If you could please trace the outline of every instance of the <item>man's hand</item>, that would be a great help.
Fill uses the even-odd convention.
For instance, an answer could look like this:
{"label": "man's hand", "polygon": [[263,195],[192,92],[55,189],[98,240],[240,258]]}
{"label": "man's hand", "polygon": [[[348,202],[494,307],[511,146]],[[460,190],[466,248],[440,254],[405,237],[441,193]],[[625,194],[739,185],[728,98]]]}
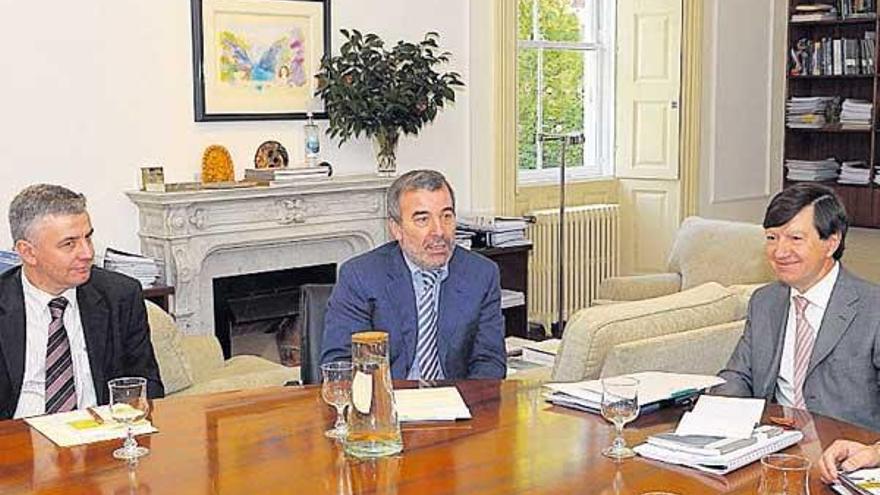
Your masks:
{"label": "man's hand", "polygon": [[826,483],[833,483],[838,481],[838,463],[844,472],[850,472],[862,468],[880,465],[880,452],[877,445],[866,445],[858,442],[846,440],[836,440],[823,454],[819,461],[819,468],[822,481]]}

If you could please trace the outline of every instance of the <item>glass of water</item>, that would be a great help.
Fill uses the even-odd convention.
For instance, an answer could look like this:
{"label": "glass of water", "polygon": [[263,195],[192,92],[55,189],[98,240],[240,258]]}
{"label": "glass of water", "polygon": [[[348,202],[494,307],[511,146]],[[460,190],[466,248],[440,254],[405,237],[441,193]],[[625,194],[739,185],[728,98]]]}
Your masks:
{"label": "glass of water", "polygon": [[132,428],[133,424],[143,419],[147,416],[150,407],[147,397],[147,382],[145,378],[139,377],[123,377],[110,380],[108,384],[110,396],[110,412],[113,420],[126,426],[126,439],[122,447],[113,452],[114,458],[132,461],[146,454],[150,451],[145,447],[138,445],[134,437]]}
{"label": "glass of water", "polygon": [[344,413],[345,407],[350,404],[351,398],[352,373],[353,367],[351,361],[339,361],[321,364],[322,378],[322,398],[328,404],[336,408],[336,421],[333,428],[325,432],[326,437],[341,439],[345,437],[348,431]]}
{"label": "glass of water", "polygon": [[601,411],[604,418],[614,424],[616,432],[616,436],[611,446],[603,449],[602,454],[613,459],[622,459],[635,456],[635,452],[627,446],[623,437],[623,428],[625,424],[635,419],[639,414],[638,391],[638,380],[630,377],[614,377],[602,379],[602,394]]}

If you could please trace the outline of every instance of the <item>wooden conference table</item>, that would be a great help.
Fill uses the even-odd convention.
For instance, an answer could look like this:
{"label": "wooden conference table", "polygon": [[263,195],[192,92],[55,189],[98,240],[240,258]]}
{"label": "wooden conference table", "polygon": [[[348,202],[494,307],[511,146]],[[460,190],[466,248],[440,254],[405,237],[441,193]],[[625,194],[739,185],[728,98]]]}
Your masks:
{"label": "wooden conference table", "polygon": [[[600,450],[611,442],[614,430],[601,417],[549,405],[541,399],[539,384],[510,381],[470,381],[457,384],[474,417],[467,422],[403,425],[405,450],[401,456],[371,461],[347,460],[337,444],[322,434],[332,424],[334,412],[320,400],[319,387],[274,388],[155,400],[152,418],[160,433],[138,439],[152,450],[134,469],[110,456],[121,440],[61,449],[20,420],[0,422],[0,493],[129,494],[260,494],[265,493],[348,494],[370,493],[431,495],[444,493],[491,494],[636,494],[661,489],[680,494],[755,493],[760,476],[759,462],[721,478],[638,458],[616,463],[601,456]],[[815,459],[823,447],[839,437],[875,442],[877,434],[817,415],[812,423],[819,436],[786,450]],[[647,435],[671,428],[681,414],[681,409],[668,409],[641,417],[626,429],[627,442],[639,442]],[[819,481],[815,468],[811,474],[811,494],[833,493]],[[771,414],[781,414],[777,405],[767,408]]]}

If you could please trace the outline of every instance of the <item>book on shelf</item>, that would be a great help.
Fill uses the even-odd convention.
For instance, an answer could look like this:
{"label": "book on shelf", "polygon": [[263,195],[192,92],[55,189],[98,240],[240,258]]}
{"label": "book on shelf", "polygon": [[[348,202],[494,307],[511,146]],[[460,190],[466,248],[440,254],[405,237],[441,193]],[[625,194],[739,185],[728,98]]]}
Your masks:
{"label": "book on shelf", "polygon": [[553,338],[540,341],[532,341],[522,346],[522,359],[525,361],[545,366],[553,366],[562,339]]}

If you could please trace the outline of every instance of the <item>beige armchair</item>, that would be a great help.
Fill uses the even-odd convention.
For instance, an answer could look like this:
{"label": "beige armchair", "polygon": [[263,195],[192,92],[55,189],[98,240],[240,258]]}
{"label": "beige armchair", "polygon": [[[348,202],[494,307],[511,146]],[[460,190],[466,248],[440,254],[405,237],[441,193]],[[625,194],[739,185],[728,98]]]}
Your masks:
{"label": "beige armchair", "polygon": [[600,284],[597,304],[610,301],[634,301],[671,294],[709,282],[717,282],[724,286],[768,283],[776,278],[766,261],[764,253],[764,231],[761,225],[690,217],[683,221],[677,233],[671,250],[666,273],[608,278]]}
{"label": "beige armchair", "polygon": [[221,348],[216,338],[212,335],[182,335],[171,316],[152,302],[147,301],[147,314],[151,332],[151,338],[165,388],[166,396],[175,394],[186,395],[268,386],[280,386],[289,380],[299,380],[299,368],[289,368],[256,356],[240,355],[224,361]]}
{"label": "beige armchair", "polygon": [[566,328],[551,374],[552,381],[578,381],[641,371],[663,371],[689,373],[715,374],[724,366],[743,331],[749,291],[737,291],[713,282],[661,297],[582,309],[573,315]]}

